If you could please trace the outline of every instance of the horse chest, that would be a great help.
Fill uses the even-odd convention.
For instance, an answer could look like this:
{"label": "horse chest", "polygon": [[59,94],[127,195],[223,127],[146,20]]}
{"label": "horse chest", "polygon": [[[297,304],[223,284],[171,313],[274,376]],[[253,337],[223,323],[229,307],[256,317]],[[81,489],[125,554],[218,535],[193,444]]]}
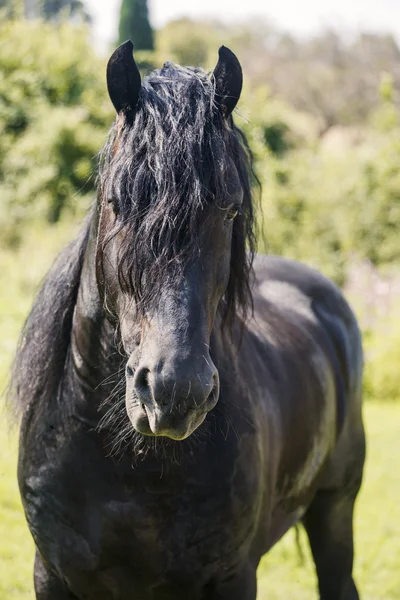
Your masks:
{"label": "horse chest", "polygon": [[80,470],[68,460],[57,465],[53,462],[41,466],[42,476],[30,478],[28,484],[27,513],[39,547],[46,558],[65,579],[76,594],[96,589],[96,598],[126,598],[126,589],[148,589],[150,585],[184,586],[203,585],[219,572],[231,569],[248,551],[256,524],[260,483],[256,468],[249,470],[249,464],[255,465],[256,459],[252,452],[253,445],[249,443],[246,450],[236,454],[235,459],[224,458],[224,452],[199,475],[194,467],[171,478],[168,474],[135,472],[129,463],[122,477],[113,471],[113,463],[101,461],[97,465],[94,451],[87,445],[85,453],[81,452]]}
{"label": "horse chest", "polygon": [[[168,493],[153,495],[140,494],[136,499],[128,501],[113,500],[97,508],[97,519],[101,529],[96,553],[98,557],[97,564],[86,573],[84,580],[78,582],[81,590],[100,584],[106,589],[113,590],[116,598],[126,598],[126,590],[153,590],[154,598],[170,597],[179,598],[178,591],[185,590],[187,594],[196,597],[196,590],[202,589],[217,574],[228,572],[239,563],[248,550],[254,524],[250,502],[232,497],[233,490],[229,486],[224,490],[204,490],[200,493],[189,492],[180,496]],[[76,569],[72,576],[76,577]]]}
{"label": "horse chest", "polygon": [[[107,508],[109,520],[104,529],[104,544],[103,551],[121,554],[121,547],[129,557],[129,561],[142,574],[147,572],[151,577],[170,578],[187,578],[203,576],[216,567],[232,560],[235,553],[239,551],[246,540],[249,524],[243,522],[244,503],[232,500],[227,494],[218,498],[202,495],[199,499],[189,494],[184,498],[162,496],[155,499],[147,498],[147,502],[139,505],[129,502],[126,506],[114,501]],[[235,529],[231,524],[241,518]],[[108,548],[108,542],[113,540]]]}
{"label": "horse chest", "polygon": [[198,478],[188,476],[186,480],[172,483],[167,480],[147,489],[141,483],[122,501],[110,501],[102,512],[107,515],[104,531],[106,540],[113,538],[114,553],[121,547],[129,548],[130,562],[134,565],[141,565],[140,572],[151,572],[152,576],[179,578],[205,577],[215,569],[228,567],[243,552],[247,550],[256,521],[258,479],[237,465],[230,471],[226,466],[219,479],[214,478],[211,467],[209,475]]}

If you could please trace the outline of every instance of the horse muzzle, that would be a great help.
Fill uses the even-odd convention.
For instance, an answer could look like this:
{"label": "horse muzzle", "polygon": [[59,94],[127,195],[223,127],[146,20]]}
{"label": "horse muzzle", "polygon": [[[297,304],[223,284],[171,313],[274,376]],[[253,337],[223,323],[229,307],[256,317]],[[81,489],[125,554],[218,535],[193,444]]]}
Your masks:
{"label": "horse muzzle", "polygon": [[177,440],[185,439],[203,423],[208,412],[214,408],[219,398],[219,378],[218,373],[209,356],[206,361],[202,361],[202,368],[192,369],[188,372],[187,366],[180,365],[180,369],[158,363],[157,368],[150,368],[144,365],[139,365],[135,372],[127,364],[126,375],[126,404],[127,412],[133,426],[140,434],[156,436],[164,436]]}

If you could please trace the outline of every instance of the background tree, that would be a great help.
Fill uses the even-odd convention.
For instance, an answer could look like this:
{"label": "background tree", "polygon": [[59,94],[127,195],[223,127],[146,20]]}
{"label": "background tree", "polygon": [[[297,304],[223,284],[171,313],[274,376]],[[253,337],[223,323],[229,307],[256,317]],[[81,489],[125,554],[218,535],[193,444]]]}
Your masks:
{"label": "background tree", "polygon": [[85,9],[83,0],[0,0],[0,9],[6,17],[14,19],[19,18],[33,19],[42,18],[45,20],[58,20],[71,17],[78,17],[87,22],[91,19]]}
{"label": "background tree", "polygon": [[8,19],[13,19],[20,18],[24,16],[24,0],[0,0],[0,9],[1,13],[0,20],[5,17]]}
{"label": "background tree", "polygon": [[41,3],[41,10],[42,16],[46,19],[52,20],[64,15],[74,17],[78,16],[82,18],[86,21],[88,21],[89,17],[81,0],[43,0]]}
{"label": "background tree", "polygon": [[120,12],[119,33],[119,44],[129,39],[133,41],[136,50],[154,50],[154,41],[153,32],[149,20],[148,13],[147,0],[122,0]]}

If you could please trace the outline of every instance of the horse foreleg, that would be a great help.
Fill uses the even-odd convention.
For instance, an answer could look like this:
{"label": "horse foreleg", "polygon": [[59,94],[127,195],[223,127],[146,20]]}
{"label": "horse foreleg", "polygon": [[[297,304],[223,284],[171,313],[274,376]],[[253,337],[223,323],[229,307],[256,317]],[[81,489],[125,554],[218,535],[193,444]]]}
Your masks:
{"label": "horse foreleg", "polygon": [[63,582],[51,572],[45,564],[38,550],[35,557],[34,574],[34,582],[36,597],[37,600],[73,600],[77,597],[71,594]]}
{"label": "horse foreleg", "polygon": [[354,503],[357,491],[347,495],[342,492],[332,491],[320,491],[316,495],[303,520],[304,525],[308,535],[317,573],[321,600],[360,600],[352,575],[353,563],[353,513]]}

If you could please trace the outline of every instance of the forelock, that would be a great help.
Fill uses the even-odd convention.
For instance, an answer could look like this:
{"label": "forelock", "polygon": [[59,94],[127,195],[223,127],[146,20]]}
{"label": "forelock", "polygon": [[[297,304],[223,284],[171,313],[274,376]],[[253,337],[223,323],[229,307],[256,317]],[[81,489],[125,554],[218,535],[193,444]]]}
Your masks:
{"label": "forelock", "polygon": [[[185,68],[167,62],[163,67],[143,80],[135,116],[131,119],[119,117],[102,152],[100,167],[100,189],[103,200],[112,201],[120,214],[117,227],[128,232],[120,248],[119,275],[121,285],[129,290],[137,303],[148,303],[151,296],[157,295],[157,289],[167,270],[173,280],[178,280],[186,264],[198,247],[199,222],[204,206],[229,192],[227,174],[234,161],[240,172],[242,185],[249,187],[246,152],[243,148],[242,139],[234,129],[232,121],[228,122],[223,118],[215,104],[214,80],[203,69]],[[152,291],[144,289],[144,278],[152,283]]]}

